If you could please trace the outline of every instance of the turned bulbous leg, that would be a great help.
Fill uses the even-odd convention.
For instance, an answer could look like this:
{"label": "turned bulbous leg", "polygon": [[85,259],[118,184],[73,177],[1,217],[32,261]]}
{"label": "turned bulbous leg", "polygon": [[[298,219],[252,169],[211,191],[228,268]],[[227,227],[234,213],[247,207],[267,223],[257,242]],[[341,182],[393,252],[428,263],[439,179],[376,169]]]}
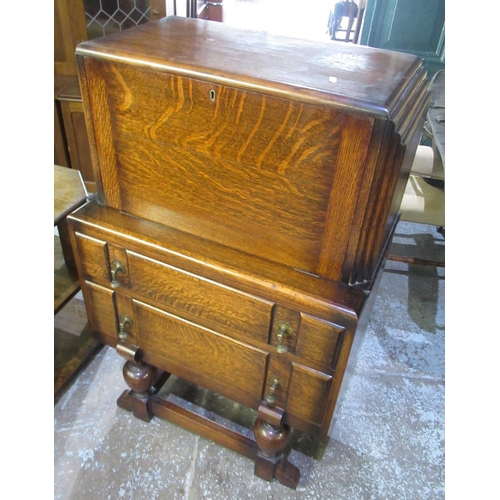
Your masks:
{"label": "turned bulbous leg", "polygon": [[300,470],[288,461],[288,450],[287,448],[291,438],[291,430],[289,426],[283,423],[284,411],[271,405],[263,403],[259,406],[258,415],[254,425],[254,431],[255,441],[259,449],[259,452],[255,460],[255,467],[254,471],[255,475],[266,480],[271,481],[274,477],[281,483],[295,489],[300,479]]}
{"label": "turned bulbous leg", "polygon": [[274,426],[260,418],[257,418],[254,425],[254,430],[255,440],[261,452],[265,457],[272,458],[277,456],[288,444],[291,436],[289,427],[285,425],[281,426]]}
{"label": "turned bulbous leg", "polygon": [[123,393],[117,401],[118,406],[128,411],[132,411],[135,417],[148,422],[152,419],[152,414],[149,405],[149,398],[152,392],[152,387],[157,377],[157,368],[139,361],[135,361],[127,360],[123,367],[123,375],[126,382],[131,390]]}
{"label": "turned bulbous leg", "polygon": [[155,381],[157,374],[157,369],[153,366],[142,363],[138,363],[131,361],[127,361],[123,367],[123,374],[125,381],[138,398],[144,398],[148,397],[150,389]]}

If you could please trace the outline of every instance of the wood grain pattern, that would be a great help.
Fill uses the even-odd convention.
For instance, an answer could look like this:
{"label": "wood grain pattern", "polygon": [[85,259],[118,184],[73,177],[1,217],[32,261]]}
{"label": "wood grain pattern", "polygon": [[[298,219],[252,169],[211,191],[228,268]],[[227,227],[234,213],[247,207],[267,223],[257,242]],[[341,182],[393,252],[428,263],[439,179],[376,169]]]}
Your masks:
{"label": "wood grain pattern", "polygon": [[296,355],[305,359],[317,362],[330,368],[334,368],[337,360],[338,354],[343,337],[345,327],[327,322],[306,314],[302,312],[301,316],[299,336],[295,350]]}
{"label": "wood grain pattern", "polygon": [[230,336],[235,336],[244,340],[256,339],[267,344],[269,335],[271,314],[274,302],[249,295],[238,290],[226,287],[214,282],[132,252],[128,252],[128,270],[130,282],[130,289],[143,297],[153,299],[162,303],[171,311],[188,319],[195,320],[198,324],[218,329]]}
{"label": "wood grain pattern", "polygon": [[[428,98],[425,71],[418,57],[347,44],[312,42],[241,30],[193,19],[171,18],[80,45],[76,53],[99,198],[69,217],[80,275],[89,281],[82,284],[97,335],[114,345],[120,314],[131,317],[127,335],[146,366],[154,366],[253,408],[261,408],[272,386],[275,397],[273,411],[260,412],[255,428],[260,451],[281,449],[290,426],[323,438],[327,435],[358,323],[377,275],[398,218],[398,200],[413,157]],[[253,456],[254,448],[220,429],[153,399],[157,412],[176,419]],[[272,459],[258,455],[255,470],[268,480],[281,475],[284,484],[295,487],[299,471],[291,467],[279,471]],[[126,266],[117,288],[110,290],[110,261],[119,260]],[[289,324],[286,348],[277,349],[280,320]],[[284,428],[267,431],[266,416]],[[142,410],[149,404],[143,396]]]}
{"label": "wood grain pattern", "polygon": [[82,86],[82,96],[85,112],[89,113],[89,118],[86,117],[91,155],[94,168],[94,179],[97,184],[98,192],[102,192],[102,186],[107,186],[106,193],[106,203],[116,208],[120,208],[120,194],[116,168],[116,158],[110,121],[110,111],[108,103],[108,97],[105,80],[92,71],[97,62],[91,60],[85,60],[79,67],[79,75],[84,71],[92,74],[93,78],[87,78]]}
{"label": "wood grain pattern", "polygon": [[[318,257],[325,216],[344,116],[340,113],[318,106],[306,106],[281,99],[147,70],[138,74],[129,66],[101,64],[100,72],[106,80],[112,112],[111,123],[117,156],[116,173],[103,182],[105,193],[114,193],[116,180],[121,187],[121,210],[173,226],[226,244],[313,272]],[[210,99],[210,91],[215,92],[214,103]],[[240,232],[243,224],[248,231]]]}
{"label": "wood grain pattern", "polygon": [[[264,32],[235,28],[225,24],[170,16],[163,20],[81,44],[77,49],[77,54],[115,62],[125,61],[130,65],[141,69],[150,68],[182,76],[235,86],[242,89],[255,89],[266,94],[279,96],[301,102],[316,103],[320,102],[343,111],[358,112],[387,119],[402,98],[408,82],[421,65],[421,60],[413,55],[381,50],[356,45],[289,38]],[[336,77],[336,82],[332,83],[329,77]]]}
{"label": "wood grain pattern", "polygon": [[[404,163],[410,163],[426,100],[425,71],[417,57],[339,44],[315,44],[314,48],[304,41],[253,33],[249,42],[238,31],[174,17],[130,32],[82,44],[77,51],[82,77],[83,101],[90,113],[95,143],[95,168],[104,181],[97,188],[101,203],[258,256],[337,281],[369,287],[396,219],[403,176],[398,173]],[[405,154],[391,155],[387,163],[381,151],[401,147]],[[219,41],[213,52],[204,50],[206,39]],[[388,181],[380,191],[379,179],[399,177],[398,183]],[[393,126],[392,134],[380,132]],[[187,42],[185,34],[189,32],[193,38]]]}
{"label": "wood grain pattern", "polygon": [[115,348],[118,338],[117,334],[119,330],[114,298],[114,292],[110,290],[90,282],[84,282],[82,286],[89,323],[93,335],[102,343]]}
{"label": "wood grain pattern", "polygon": [[285,410],[303,421],[315,424],[321,424],[328,400],[329,391],[331,386],[332,376],[312,369],[304,365],[296,363],[292,363],[292,368],[288,390],[288,397]]}
{"label": "wood grain pattern", "polygon": [[376,184],[374,180],[378,170],[379,174],[384,171],[384,153],[393,141],[394,123],[383,120],[376,120],[373,128],[372,139],[365,165],[364,180],[360,187],[358,207],[353,219],[353,229],[345,257],[343,271],[343,282],[357,285],[366,281],[370,281],[370,274],[368,268],[373,248],[370,242],[376,235],[374,216],[375,211],[372,206],[377,195]]}
{"label": "wood grain pattern", "polygon": [[373,125],[373,119],[362,117],[351,116],[346,119],[342,133],[343,138],[336,169],[331,193],[329,197],[328,213],[323,236],[322,249],[316,273],[336,281],[341,281],[345,257],[353,228],[352,224],[357,206]]}
{"label": "wood grain pattern", "polygon": [[76,237],[76,242],[77,250],[80,255],[81,263],[79,270],[82,276],[87,279],[95,279],[110,283],[110,278],[108,265],[107,242],[78,233],[77,232]]}
{"label": "wood grain pattern", "polygon": [[[396,223],[400,205],[420,136],[430,97],[424,71],[422,67],[414,76],[405,100],[398,105],[393,122],[377,122],[376,127],[377,140],[374,145],[379,145],[376,151],[376,161],[372,161],[369,171],[373,173],[371,179],[371,190],[368,198],[361,231],[361,237],[357,249],[358,255],[357,260],[352,266],[344,265],[344,277],[341,281],[355,283],[372,283],[382,254]],[[372,228],[379,229],[374,232]]]}
{"label": "wood grain pattern", "polygon": [[233,386],[257,398],[261,398],[266,369],[268,353],[219,334],[140,302],[134,300],[134,317],[137,323],[139,346],[144,352],[146,362],[148,353],[154,352],[156,359],[162,360],[161,368],[170,373],[171,363],[179,364],[196,373],[205,380],[204,386],[217,391],[219,383],[229,386]]}
{"label": "wood grain pattern", "polygon": [[[393,179],[403,164],[411,161],[426,101],[425,71],[417,57],[339,44],[314,44],[314,49],[308,42],[241,31],[177,18],[169,18],[122,34],[84,43],[78,48],[84,105],[89,114],[95,152],[93,165],[103,180],[97,187],[101,202],[137,216],[166,224],[216,242],[337,281],[369,287],[396,217],[404,174],[397,183],[378,184],[378,179]],[[406,155],[381,155],[380,147],[402,147]],[[393,127],[393,134],[382,134],[388,144],[380,144],[381,130]],[[206,52],[206,40],[219,42]]]}

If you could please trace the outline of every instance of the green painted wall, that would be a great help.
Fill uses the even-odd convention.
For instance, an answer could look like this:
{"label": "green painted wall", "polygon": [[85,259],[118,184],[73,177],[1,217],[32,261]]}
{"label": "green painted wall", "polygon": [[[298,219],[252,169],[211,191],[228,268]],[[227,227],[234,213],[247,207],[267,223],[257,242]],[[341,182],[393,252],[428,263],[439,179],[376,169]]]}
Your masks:
{"label": "green painted wall", "polygon": [[368,0],[360,42],[361,44],[385,49],[411,53],[422,57],[430,78],[437,70],[444,69],[445,63],[445,0]]}

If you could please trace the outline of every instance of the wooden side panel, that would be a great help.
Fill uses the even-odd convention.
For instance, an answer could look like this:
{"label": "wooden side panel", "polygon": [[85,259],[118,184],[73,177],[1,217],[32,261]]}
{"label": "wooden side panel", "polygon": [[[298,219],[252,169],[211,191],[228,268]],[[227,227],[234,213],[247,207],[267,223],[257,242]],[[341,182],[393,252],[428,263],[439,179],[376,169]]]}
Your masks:
{"label": "wooden side panel", "polygon": [[[124,211],[178,228],[245,251],[312,272],[316,270],[341,139],[345,138],[345,115],[333,109],[175,76],[157,71],[101,61],[87,61],[86,65],[96,132],[96,141],[106,203]],[[356,160],[343,146],[342,167]],[[336,222],[344,227],[350,222],[340,217]],[[346,188],[338,181],[338,190]]]}
{"label": "wooden side panel", "polygon": [[356,230],[352,224],[355,214],[371,138],[374,120],[368,117],[351,115],[345,121],[342,133],[342,140],[331,193],[329,199],[328,213],[322,242],[321,253],[317,270],[318,274],[337,281],[341,281],[344,262],[352,232]]}
{"label": "wooden side panel", "polygon": [[[134,301],[134,315],[138,337],[139,346],[144,355],[144,360],[162,369],[176,374],[193,382],[235,399],[239,400],[228,388],[234,387],[241,393],[247,394],[254,398],[261,398],[267,363],[268,353],[264,351],[224,336],[214,331],[207,329],[138,301]],[[196,380],[192,380],[194,373]]]}
{"label": "wooden side panel", "polygon": [[[355,263],[348,258],[344,265],[344,275],[342,281],[348,283],[371,283],[383,252],[397,219],[400,205],[421,133],[422,127],[429,101],[428,83],[425,79],[425,71],[421,68],[414,76],[406,101],[400,104],[395,111],[394,121],[376,123],[365,184],[371,187],[366,207],[358,213],[363,214],[361,237],[357,246],[357,253]],[[351,254],[354,247],[354,241],[350,249]]]}
{"label": "wooden side panel", "polygon": [[129,251],[127,260],[130,284],[130,289],[145,298],[149,298],[162,303],[173,312],[211,328],[218,328],[228,335],[268,342],[271,315],[274,303],[221,285],[179,269]]}
{"label": "wooden side panel", "polygon": [[100,63],[91,59],[79,60],[78,62],[84,108],[92,160],[94,171],[94,175],[101,201],[107,205],[117,209],[121,209],[120,188],[116,167],[116,154],[112,131],[110,111],[108,100],[108,92],[105,81],[100,72]]}

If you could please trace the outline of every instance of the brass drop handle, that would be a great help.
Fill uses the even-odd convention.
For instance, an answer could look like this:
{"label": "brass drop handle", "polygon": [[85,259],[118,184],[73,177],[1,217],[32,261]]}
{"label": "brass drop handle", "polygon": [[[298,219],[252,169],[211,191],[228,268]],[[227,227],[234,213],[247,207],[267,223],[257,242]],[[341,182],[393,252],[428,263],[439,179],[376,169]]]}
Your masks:
{"label": "brass drop handle", "polygon": [[278,353],[283,353],[287,352],[288,348],[287,344],[285,342],[286,337],[290,337],[293,331],[292,327],[288,324],[281,321],[278,325],[278,331],[277,335],[278,343],[276,349]]}
{"label": "brass drop handle", "polygon": [[125,330],[127,326],[131,326],[133,322],[132,322],[131,318],[125,315],[120,315],[120,319],[118,337],[121,339],[125,339],[129,333]]}
{"label": "brass drop handle", "polygon": [[273,377],[271,381],[271,384],[265,399],[268,404],[273,405],[274,405],[276,401],[276,397],[275,393],[277,388],[281,386],[281,385],[278,378],[277,377]]}
{"label": "brass drop handle", "polygon": [[111,282],[110,284],[112,288],[117,288],[121,286],[120,282],[117,278],[117,274],[120,273],[125,273],[126,271],[125,266],[120,261],[114,260],[111,264]]}

